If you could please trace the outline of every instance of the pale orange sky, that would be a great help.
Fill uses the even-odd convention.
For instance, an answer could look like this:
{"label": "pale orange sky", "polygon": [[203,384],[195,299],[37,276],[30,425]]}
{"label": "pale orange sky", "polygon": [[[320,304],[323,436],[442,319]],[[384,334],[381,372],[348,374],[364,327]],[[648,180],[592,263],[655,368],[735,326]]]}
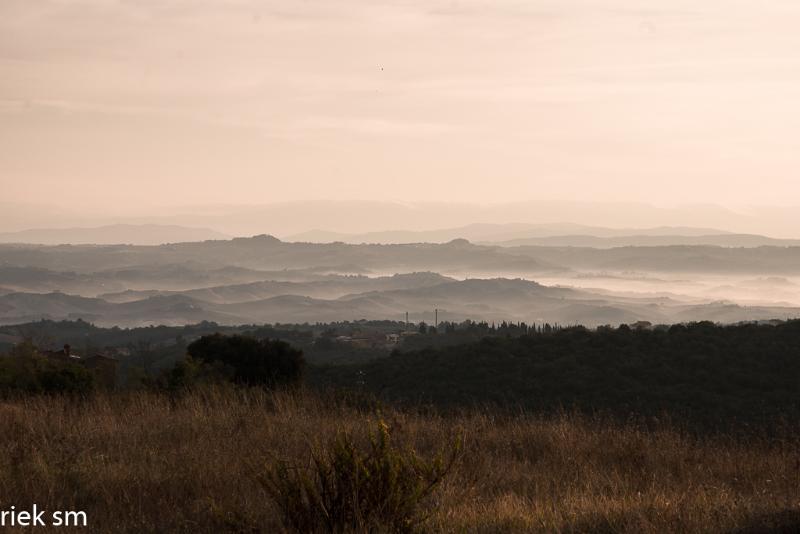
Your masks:
{"label": "pale orange sky", "polygon": [[363,0],[0,0],[0,183],[3,201],[63,203],[83,209],[201,203],[259,203],[313,199],[360,199],[426,201],[497,202],[549,198],[588,201],[642,201],[661,205],[710,202],[733,206],[753,204],[800,204],[800,4],[795,0],[537,0],[393,1]]}

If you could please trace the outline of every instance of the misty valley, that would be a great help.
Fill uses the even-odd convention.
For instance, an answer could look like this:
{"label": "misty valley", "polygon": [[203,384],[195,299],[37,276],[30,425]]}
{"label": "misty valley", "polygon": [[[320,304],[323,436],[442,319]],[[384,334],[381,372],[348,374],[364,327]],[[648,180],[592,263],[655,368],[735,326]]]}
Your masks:
{"label": "misty valley", "polygon": [[106,245],[0,245],[0,325],[40,320],[81,319],[103,326],[183,325],[206,320],[225,325],[260,323],[310,323],[349,320],[389,320],[434,321],[436,309],[440,320],[506,321],[594,326],[648,321],[654,325],[705,320],[727,323],[797,317],[800,304],[800,248],[783,246],[729,247],[702,245],[636,246],[601,248],[529,245],[519,246],[478,245],[459,238],[448,242],[398,245],[284,242],[270,236],[152,246]]}

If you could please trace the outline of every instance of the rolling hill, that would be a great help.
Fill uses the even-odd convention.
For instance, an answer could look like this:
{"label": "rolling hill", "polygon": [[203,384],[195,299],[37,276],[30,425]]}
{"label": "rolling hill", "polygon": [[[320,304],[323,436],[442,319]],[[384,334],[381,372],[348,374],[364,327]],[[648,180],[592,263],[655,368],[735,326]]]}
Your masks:
{"label": "rolling hill", "polygon": [[16,293],[0,296],[0,325],[47,319],[82,319],[104,326],[137,326],[154,324],[177,325],[209,320],[222,324],[327,322],[364,319],[402,319],[407,311],[411,320],[433,322],[435,309],[439,309],[439,320],[460,321],[466,319],[496,321],[504,320],[586,325],[619,324],[644,320],[656,323],[708,320],[724,322],[791,318],[800,316],[800,308],[772,306],[741,306],[723,301],[697,305],[663,297],[649,298],[622,297],[566,288],[545,286],[532,281],[503,279],[474,279],[427,285],[422,281],[418,287],[364,292],[326,299],[294,294],[277,295],[262,299],[223,303],[206,301],[183,294],[154,295],[138,300],[114,302],[57,293],[40,294]]}
{"label": "rolling hill", "polygon": [[329,299],[338,298],[351,293],[427,287],[454,280],[433,272],[418,273],[396,274],[392,276],[375,277],[357,276],[328,275],[323,279],[304,282],[294,281],[276,281],[272,280],[243,284],[218,286],[180,291],[164,291],[146,290],[104,294],[100,297],[112,302],[128,302],[158,295],[182,295],[198,300],[218,304],[254,301],[282,295],[298,295],[316,298]]}

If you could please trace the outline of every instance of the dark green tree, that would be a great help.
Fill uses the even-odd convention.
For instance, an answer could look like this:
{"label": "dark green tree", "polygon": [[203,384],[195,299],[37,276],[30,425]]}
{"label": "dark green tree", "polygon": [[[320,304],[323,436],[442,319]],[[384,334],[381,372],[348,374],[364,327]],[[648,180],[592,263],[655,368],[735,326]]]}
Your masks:
{"label": "dark green tree", "polygon": [[286,342],[268,339],[260,340],[240,335],[226,336],[218,333],[213,335],[205,336],[187,346],[188,353],[194,361],[210,365],[217,365],[221,364],[230,369],[233,381],[240,384],[273,386],[284,384],[297,384],[302,380],[305,364],[302,351],[293,347]]}

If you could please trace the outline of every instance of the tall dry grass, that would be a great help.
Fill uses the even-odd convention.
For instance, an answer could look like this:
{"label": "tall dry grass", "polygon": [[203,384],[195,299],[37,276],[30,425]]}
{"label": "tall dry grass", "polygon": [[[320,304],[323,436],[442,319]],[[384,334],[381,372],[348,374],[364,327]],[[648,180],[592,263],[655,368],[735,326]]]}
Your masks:
{"label": "tall dry grass", "polygon": [[365,427],[380,418],[388,423],[395,441],[412,445],[423,457],[447,446],[459,431],[466,437],[464,457],[438,491],[428,530],[450,532],[762,532],[758,528],[783,525],[790,533],[800,528],[800,439],[784,439],[716,437],[694,438],[669,428],[648,431],[575,416],[541,419],[531,416],[501,416],[486,412],[452,416],[424,415],[384,409],[380,415],[309,393],[294,394],[221,388],[204,390],[177,399],[152,393],[106,394],[81,402],[60,398],[34,398],[0,402],[0,509],[36,504],[48,510],[86,510],[92,532],[280,532],[280,516],[258,479],[275,459],[306,462],[312,444],[326,442],[338,432],[347,431],[366,440]]}

